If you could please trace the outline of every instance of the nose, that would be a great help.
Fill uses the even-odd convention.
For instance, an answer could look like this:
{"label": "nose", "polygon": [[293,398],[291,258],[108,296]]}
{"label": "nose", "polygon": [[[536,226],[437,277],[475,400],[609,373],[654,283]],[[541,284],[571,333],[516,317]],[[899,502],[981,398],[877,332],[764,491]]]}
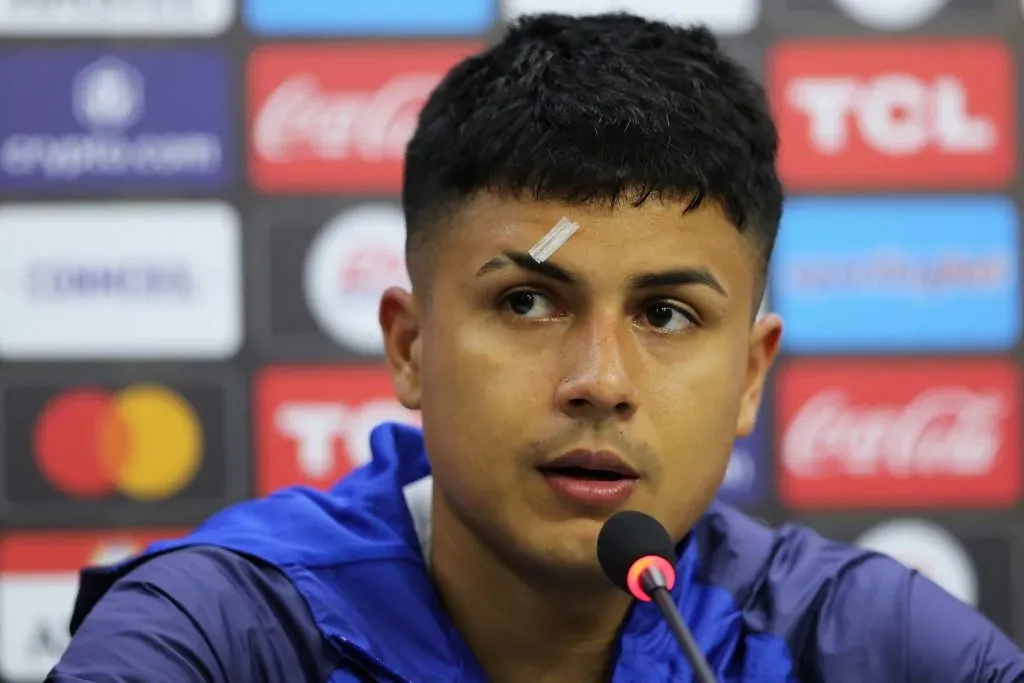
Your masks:
{"label": "nose", "polygon": [[559,409],[568,416],[595,422],[610,419],[624,420],[633,416],[638,408],[638,391],[628,370],[627,355],[630,351],[628,330],[616,329],[622,325],[608,324],[593,324],[580,336],[575,344],[571,343],[565,350],[569,371],[556,390],[556,401]]}

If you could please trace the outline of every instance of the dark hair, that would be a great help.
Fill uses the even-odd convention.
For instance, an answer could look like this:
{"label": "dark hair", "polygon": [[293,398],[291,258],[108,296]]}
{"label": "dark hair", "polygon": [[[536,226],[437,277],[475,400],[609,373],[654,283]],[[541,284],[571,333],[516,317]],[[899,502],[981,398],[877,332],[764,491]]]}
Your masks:
{"label": "dark hair", "polygon": [[577,17],[553,14],[530,15],[515,22],[498,44],[455,65],[429,97],[407,149],[404,174],[403,201],[408,233],[407,254],[412,269],[415,254],[444,217],[482,190],[505,196],[581,203],[598,201],[643,203],[651,195],[688,202],[688,211],[708,199],[719,202],[736,228],[756,242],[765,265],[770,258],[781,214],[782,192],[775,170],[777,135],[761,85],[747,71],[723,53],[711,31],[703,27],[682,28],[622,13]]}

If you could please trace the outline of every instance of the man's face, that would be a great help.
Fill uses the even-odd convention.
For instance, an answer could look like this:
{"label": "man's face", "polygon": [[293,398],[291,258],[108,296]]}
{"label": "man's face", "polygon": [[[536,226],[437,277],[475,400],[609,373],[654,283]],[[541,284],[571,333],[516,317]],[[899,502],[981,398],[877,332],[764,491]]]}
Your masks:
{"label": "man's face", "polygon": [[[483,194],[456,215],[432,249],[428,302],[391,289],[384,297],[381,316],[400,401],[421,413],[439,503],[494,551],[512,561],[575,569],[596,567],[595,544],[602,522],[619,509],[643,510],[660,520],[678,540],[709,505],[722,481],[735,436],[752,431],[764,376],[777,349],[781,325],[773,315],[752,326],[758,273],[756,252],[713,203],[685,214],[682,203],[649,201],[642,206],[590,207],[502,199]],[[611,454],[636,474],[625,495],[607,496],[604,503],[568,495],[544,467],[570,451]],[[564,215],[581,227],[541,266],[527,253]]]}

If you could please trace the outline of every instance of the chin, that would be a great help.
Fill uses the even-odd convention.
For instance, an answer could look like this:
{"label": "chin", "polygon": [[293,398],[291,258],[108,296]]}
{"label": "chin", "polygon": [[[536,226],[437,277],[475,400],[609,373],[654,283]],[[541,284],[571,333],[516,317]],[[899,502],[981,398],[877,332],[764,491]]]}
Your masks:
{"label": "chin", "polygon": [[478,516],[470,517],[470,526],[500,560],[521,575],[534,577],[539,583],[559,585],[560,590],[585,589],[592,592],[597,586],[606,587],[611,585],[604,576],[597,558],[597,539],[605,519],[565,514],[564,510],[553,511],[549,509],[542,511],[531,505],[524,506],[513,504],[499,512],[492,508],[493,513],[485,518]]}
{"label": "chin", "polygon": [[597,559],[596,544],[601,523],[595,520],[577,519],[565,522],[552,524],[542,533],[538,533],[525,540],[522,546],[531,556],[530,560],[540,571],[571,575],[603,575]]}

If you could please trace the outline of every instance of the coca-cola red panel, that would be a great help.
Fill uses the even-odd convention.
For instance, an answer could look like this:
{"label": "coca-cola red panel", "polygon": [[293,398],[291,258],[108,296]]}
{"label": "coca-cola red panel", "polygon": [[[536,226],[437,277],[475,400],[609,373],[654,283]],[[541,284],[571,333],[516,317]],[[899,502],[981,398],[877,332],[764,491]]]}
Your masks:
{"label": "coca-cola red panel", "polygon": [[780,371],[776,399],[778,425],[776,458],[779,495],[784,505],[797,510],[877,508],[957,508],[1001,509],[1016,506],[1021,496],[1019,368],[1010,360],[934,359],[877,361],[793,361]]}
{"label": "coca-cola red panel", "polygon": [[479,43],[418,43],[310,45],[269,45],[256,48],[249,58],[247,73],[247,108],[249,175],[257,190],[273,194],[351,193],[400,194],[403,151],[412,134],[425,99],[452,65],[481,48]]}

